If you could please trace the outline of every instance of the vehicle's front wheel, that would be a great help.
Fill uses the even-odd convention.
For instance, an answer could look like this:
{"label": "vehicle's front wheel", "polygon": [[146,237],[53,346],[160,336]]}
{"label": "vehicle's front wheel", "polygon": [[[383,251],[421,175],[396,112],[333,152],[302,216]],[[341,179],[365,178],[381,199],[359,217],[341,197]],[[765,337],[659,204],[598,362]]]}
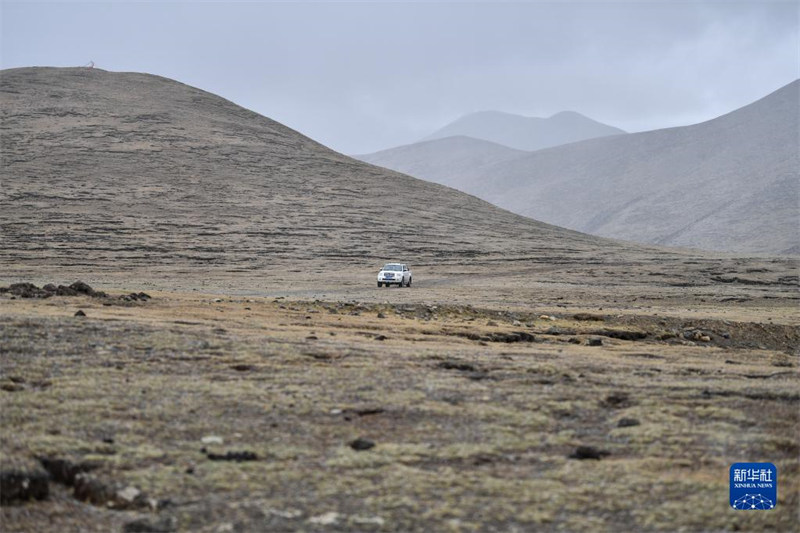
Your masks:
{"label": "vehicle's front wheel", "polygon": [[382,287],[382,283],[378,282],[377,285],[378,288],[381,288]]}

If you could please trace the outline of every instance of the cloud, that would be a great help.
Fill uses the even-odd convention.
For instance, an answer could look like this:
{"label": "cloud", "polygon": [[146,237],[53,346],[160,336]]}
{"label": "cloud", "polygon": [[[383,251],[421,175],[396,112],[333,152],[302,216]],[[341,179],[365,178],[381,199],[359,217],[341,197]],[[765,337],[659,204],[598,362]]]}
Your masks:
{"label": "cloud", "polygon": [[37,64],[80,65],[93,58],[101,68],[150,72],[174,78],[219,94],[284,123],[332,147],[348,153],[362,153],[416,140],[447,122],[471,111],[491,109],[544,117],[568,108],[631,131],[698,122],[740,107],[798,77],[798,5],[793,2],[735,2],[427,3],[70,3],[61,5],[5,2],[3,8],[3,67]]}

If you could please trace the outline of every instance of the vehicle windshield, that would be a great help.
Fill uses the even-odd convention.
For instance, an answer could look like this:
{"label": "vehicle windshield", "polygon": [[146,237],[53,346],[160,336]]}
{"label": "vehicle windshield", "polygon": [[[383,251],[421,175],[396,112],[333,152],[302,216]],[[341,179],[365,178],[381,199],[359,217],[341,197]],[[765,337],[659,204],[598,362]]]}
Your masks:
{"label": "vehicle windshield", "polygon": [[387,271],[402,271],[402,265],[398,264],[386,264],[382,269],[382,270]]}

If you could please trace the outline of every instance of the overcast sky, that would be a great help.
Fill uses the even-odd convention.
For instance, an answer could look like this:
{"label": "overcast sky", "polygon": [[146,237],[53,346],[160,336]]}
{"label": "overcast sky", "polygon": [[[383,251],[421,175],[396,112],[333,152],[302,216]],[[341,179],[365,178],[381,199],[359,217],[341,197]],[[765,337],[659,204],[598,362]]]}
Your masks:
{"label": "overcast sky", "polygon": [[464,114],[482,110],[498,110],[530,116],[547,116],[570,109],[631,132],[701,122],[745,105],[800,77],[800,5],[797,1],[709,2],[664,2],[426,2],[280,3],[262,2],[2,2],[2,68],[37,65],[80,66],[93,60],[100,69],[156,73],[213,92],[283,123],[345,154],[365,153],[415,141]]}

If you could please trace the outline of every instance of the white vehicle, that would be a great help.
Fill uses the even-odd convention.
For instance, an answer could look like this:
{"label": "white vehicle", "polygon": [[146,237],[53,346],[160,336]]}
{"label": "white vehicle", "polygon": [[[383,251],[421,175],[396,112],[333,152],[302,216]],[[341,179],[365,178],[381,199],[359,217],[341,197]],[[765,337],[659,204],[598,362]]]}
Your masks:
{"label": "white vehicle", "polygon": [[393,284],[403,287],[403,286],[410,287],[412,282],[412,273],[406,264],[392,263],[388,263],[382,267],[377,276],[377,286],[380,287],[384,286],[388,287]]}

